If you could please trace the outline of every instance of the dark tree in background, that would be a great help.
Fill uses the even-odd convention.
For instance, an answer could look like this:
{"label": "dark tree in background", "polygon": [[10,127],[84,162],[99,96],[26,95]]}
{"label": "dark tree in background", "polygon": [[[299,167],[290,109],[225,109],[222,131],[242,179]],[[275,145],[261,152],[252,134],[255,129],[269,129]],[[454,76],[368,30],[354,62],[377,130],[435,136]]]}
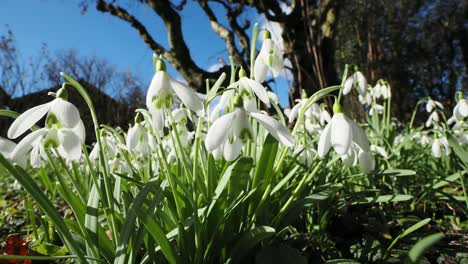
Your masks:
{"label": "dark tree in background", "polygon": [[[290,90],[290,102],[299,97],[302,91],[306,91],[309,95],[318,89],[339,83],[344,63],[356,65],[364,72],[372,85],[379,77],[388,80],[392,86],[394,102],[398,102],[395,113],[400,118],[406,117],[409,108],[413,107],[416,99],[426,95],[430,95],[450,105],[455,90],[462,90],[467,85],[467,71],[468,52],[467,35],[468,19],[467,0],[383,0],[377,1],[355,0],[214,0],[180,1],[158,0],[137,0],[139,4],[145,5],[164,21],[169,47],[164,48],[161,37],[149,34],[148,27],[164,25],[145,25],[131,12],[132,6],[125,1],[111,0],[89,0],[81,3],[84,9],[94,4],[98,11],[110,14],[129,23],[152,50],[161,55],[197,90],[204,91],[204,79],[215,78],[223,71],[227,71],[229,67],[224,67],[213,73],[199,67],[191,55],[190,48],[184,37],[182,30],[184,25],[181,15],[185,6],[193,4],[199,5],[211,23],[206,25],[225,41],[227,52],[233,56],[235,63],[248,68],[250,37],[250,21],[244,20],[242,14],[252,10],[281,26],[285,58],[290,59],[293,85]],[[217,5],[226,11],[221,13],[213,11]],[[227,19],[220,19],[223,15]]]}

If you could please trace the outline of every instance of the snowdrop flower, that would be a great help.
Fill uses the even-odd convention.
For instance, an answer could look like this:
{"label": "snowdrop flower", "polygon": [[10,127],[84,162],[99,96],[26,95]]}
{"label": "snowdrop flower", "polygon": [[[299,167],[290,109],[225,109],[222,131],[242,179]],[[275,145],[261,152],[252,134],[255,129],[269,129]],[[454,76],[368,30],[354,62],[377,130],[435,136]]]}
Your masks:
{"label": "snowdrop flower", "polygon": [[384,108],[382,105],[377,104],[373,104],[370,108],[369,111],[369,115],[372,116],[373,116],[375,112],[376,113],[379,115],[383,114]]}
{"label": "snowdrop flower", "polygon": [[149,153],[150,151],[150,146],[148,138],[148,134],[144,126],[139,122],[137,122],[133,127],[129,128],[126,139],[126,146],[129,151],[135,150],[138,153],[145,155]]}
{"label": "snowdrop flower", "polygon": [[[440,158],[443,155],[447,156],[449,155],[451,151],[446,137],[438,138],[436,137],[433,142],[431,152],[432,150],[432,156],[436,158]],[[442,152],[442,147],[444,150],[444,152]]]}
{"label": "snowdrop flower", "polygon": [[319,121],[321,126],[323,126],[331,121],[331,117],[329,113],[326,109],[323,109],[320,114]]}
{"label": "snowdrop flower", "polygon": [[4,156],[7,160],[11,160],[12,154],[17,144],[7,139],[1,138],[0,136],[0,154]]}
{"label": "snowdrop flower", "polygon": [[367,93],[367,94],[363,96],[364,95],[359,94],[358,97],[359,100],[362,105],[371,105],[372,101],[372,97],[370,93]]}
{"label": "snowdrop flower", "polygon": [[439,116],[437,112],[435,111],[431,113],[427,120],[425,124],[426,127],[430,127],[431,125],[436,126],[439,121]]}
{"label": "snowdrop flower", "polygon": [[388,158],[388,154],[386,150],[382,147],[375,145],[371,145],[370,147],[372,152],[379,154],[381,156],[386,159]]}
{"label": "snowdrop flower", "polygon": [[169,109],[172,104],[174,94],[179,98],[186,107],[200,115],[203,109],[203,103],[194,90],[186,87],[173,79],[167,74],[165,64],[161,59],[157,59],[156,66],[156,72],[149,87],[146,98],[146,105],[153,118],[153,126],[158,131],[162,131],[165,123],[165,115],[164,110]]}
{"label": "snowdrop flower", "polygon": [[431,113],[435,108],[444,109],[443,105],[439,102],[431,99],[432,98],[429,98],[427,103],[426,104],[426,111],[429,113]]}
{"label": "snowdrop flower", "polygon": [[18,158],[18,153],[26,154],[33,147],[32,156],[40,149],[39,145],[24,144],[24,142],[30,143],[43,140],[44,147],[48,147],[52,146],[57,149],[59,155],[68,160],[78,160],[81,156],[81,148],[85,141],[85,132],[84,125],[80,117],[78,109],[72,104],[63,99],[67,97],[66,90],[62,88],[56,93],[56,99],[48,103],[31,108],[22,114],[13,122],[8,131],[8,137],[13,139],[22,135],[25,131],[29,129],[44,116],[46,115],[46,127],[38,130],[29,135],[33,138],[26,137],[16,146],[13,156]]}
{"label": "snowdrop flower", "polygon": [[453,110],[453,115],[458,122],[464,118],[468,117],[468,100],[464,99],[460,99],[456,105]]}
{"label": "snowdrop flower", "polygon": [[235,110],[216,119],[210,127],[207,133],[205,143],[206,149],[211,152],[215,151],[217,149],[222,152],[225,159],[231,161],[238,157],[242,149],[243,143],[249,140],[253,140],[254,136],[253,131],[248,118],[249,115],[263,127],[276,139],[281,143],[288,147],[291,147],[295,145],[294,139],[287,129],[276,120],[274,118],[258,112],[248,112],[244,109],[238,106],[242,104],[237,99]]}
{"label": "snowdrop flower", "polygon": [[311,164],[313,160],[313,158],[317,155],[317,151],[313,148],[309,146],[310,147],[306,147],[302,145],[298,145],[293,155],[295,156],[297,155],[298,160],[302,163],[306,164]]}
{"label": "snowdrop flower", "polygon": [[382,98],[384,99],[388,99],[390,96],[390,90],[386,83],[380,80],[374,88],[374,98],[378,99]]}
{"label": "snowdrop flower", "polygon": [[269,91],[267,91],[267,93],[271,102],[276,105],[279,105],[279,98],[277,94],[273,92]]}
{"label": "snowdrop flower", "polygon": [[348,94],[351,90],[352,87],[355,87],[360,95],[362,96],[366,96],[367,92],[367,81],[363,74],[359,71],[357,71],[347,79],[344,84],[343,91],[343,95],[344,95]]}
{"label": "snowdrop flower", "polygon": [[264,39],[261,49],[255,61],[254,68],[254,76],[255,80],[261,83],[264,82],[266,75],[270,69],[274,77],[278,77],[284,65],[283,56],[280,50],[276,44],[272,41],[270,32],[267,30],[265,30]]}
{"label": "snowdrop flower", "polygon": [[334,114],[331,120],[325,127],[320,136],[318,147],[318,154],[320,158],[324,157],[332,146],[339,155],[343,155],[347,154],[353,142],[354,142],[365,152],[369,152],[370,148],[369,142],[366,135],[360,126],[359,126],[351,120],[346,117],[342,112],[341,106],[338,102],[333,105]]}
{"label": "snowdrop flower", "polygon": [[227,106],[230,101],[238,95],[242,101],[244,109],[250,112],[259,112],[257,104],[257,98],[261,101],[268,107],[270,107],[270,98],[265,88],[258,82],[254,80],[249,79],[246,75],[245,70],[241,68],[239,72],[239,80],[233,83],[228,86],[226,91],[223,93],[217,106],[215,106],[211,114],[212,119],[216,119]]}
{"label": "snowdrop flower", "polygon": [[369,151],[365,151],[359,150],[359,152],[358,157],[360,170],[365,174],[368,174],[375,169],[375,160],[373,156]]}

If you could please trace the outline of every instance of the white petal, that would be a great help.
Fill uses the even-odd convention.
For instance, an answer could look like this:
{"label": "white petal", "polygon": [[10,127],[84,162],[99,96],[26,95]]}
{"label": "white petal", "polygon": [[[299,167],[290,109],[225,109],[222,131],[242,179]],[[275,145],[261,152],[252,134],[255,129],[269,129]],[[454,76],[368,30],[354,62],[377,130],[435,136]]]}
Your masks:
{"label": "white petal", "polygon": [[239,81],[241,85],[248,89],[252,90],[263,103],[268,107],[270,107],[270,103],[268,95],[264,87],[258,82],[250,79],[246,77],[242,77]]}
{"label": "white petal", "polygon": [[150,108],[150,104],[154,104],[153,102],[153,98],[159,95],[161,91],[165,91],[165,93],[171,93],[169,82],[169,79],[166,72],[162,71],[157,71],[159,72],[156,72],[152,80],[148,89],[146,100],[146,104],[148,109]]}
{"label": "white petal", "polygon": [[50,113],[53,113],[57,118],[60,123],[63,127],[71,128],[77,125],[81,119],[80,120],[80,115],[78,109],[72,104],[62,99],[58,98],[51,103]]}
{"label": "white petal", "polygon": [[261,53],[260,52],[255,61],[254,70],[254,76],[255,80],[261,83],[263,83],[268,72],[268,68]]}
{"label": "white petal", "polygon": [[86,135],[86,131],[83,123],[82,120],[80,120],[77,125],[73,128],[72,129],[78,136],[80,138],[81,142],[81,144],[84,144],[85,142]]}
{"label": "white petal", "polygon": [[81,140],[79,136],[70,129],[60,129],[58,132],[59,145],[58,150],[61,156],[67,159],[72,160],[76,160],[80,159],[81,155]]}
{"label": "white petal", "polygon": [[350,76],[345,82],[343,88],[343,95],[347,95],[350,92],[352,87],[353,87],[354,81],[354,75]]}
{"label": "white petal", "polygon": [[343,155],[347,153],[351,145],[353,133],[352,135],[352,128],[343,113],[338,113],[333,116],[331,122],[331,143],[335,150],[339,155]]}
{"label": "white petal", "polygon": [[196,92],[192,89],[184,86],[178,82],[170,78],[170,82],[171,86],[172,89],[187,108],[195,112],[199,115],[201,115],[201,111],[203,110],[203,105],[202,101]]}
{"label": "white petal", "polygon": [[320,136],[320,138],[318,144],[318,154],[320,158],[323,158],[328,152],[331,146],[331,123],[328,123],[323,130]]}
{"label": "white petal", "polygon": [[288,129],[282,125],[275,119],[269,116],[265,115],[261,113],[250,113],[250,115],[260,123],[271,135],[281,143],[286,146],[289,147],[293,147],[295,143],[295,141]]}
{"label": "white petal", "polygon": [[253,130],[251,126],[250,122],[245,110],[241,109],[242,110],[238,111],[238,115],[233,121],[232,128],[233,126],[233,134],[238,138],[244,141],[245,140],[249,140],[247,139],[253,140],[254,136]]}
{"label": "white petal", "polygon": [[357,73],[353,73],[356,75],[357,89],[359,93],[359,94],[363,95],[363,96],[367,94],[367,81],[363,74],[360,72],[355,72]]}
{"label": "white petal", "polygon": [[357,162],[357,158],[355,150],[352,146],[349,151],[345,155],[341,155],[341,160],[342,158],[343,163],[345,166],[350,167],[355,166]]}
{"label": "white petal", "polygon": [[429,98],[428,102],[426,104],[426,110],[428,113],[432,112],[433,108],[434,110],[435,104],[433,100]]}
{"label": "white petal", "polygon": [[231,131],[234,118],[236,118],[238,114],[238,111],[235,111],[224,115],[215,120],[207,132],[205,144],[207,150],[211,152],[221,146],[222,143],[226,141],[227,138]]}
{"label": "white petal", "polygon": [[152,124],[154,129],[159,132],[163,132],[165,121],[164,110],[162,109],[156,109],[156,107],[153,107],[149,109],[152,117]]}
{"label": "white petal", "polygon": [[299,112],[302,107],[302,102],[301,102],[297,104],[291,109],[291,110],[289,114],[289,122],[292,123],[296,118]]}
{"label": "white petal", "polygon": [[140,138],[141,132],[140,125],[136,124],[134,126],[130,128],[127,134],[126,141],[126,146],[128,150],[132,150],[136,148],[139,141],[139,136]]}
{"label": "white petal", "polygon": [[236,138],[232,143],[228,139],[223,145],[223,155],[227,162],[228,161],[232,161],[236,159],[240,154],[242,149],[242,144],[240,140]]}
{"label": "white petal", "polygon": [[374,170],[375,166],[375,160],[371,153],[369,152],[365,152],[361,151],[359,154],[359,164],[361,171],[365,174],[367,174]]}
{"label": "white petal", "polygon": [[18,160],[23,159],[26,154],[32,149],[34,145],[38,144],[42,137],[47,133],[47,129],[43,128],[42,128],[31,133],[25,137],[18,143],[13,152],[11,155],[12,160]]}
{"label": "white petal", "polygon": [[354,142],[365,152],[371,151],[370,150],[370,145],[367,136],[362,128],[353,121],[348,119],[349,124],[351,124],[353,139]]}
{"label": "white petal", "polygon": [[11,141],[0,137],[0,154],[2,154],[6,159],[10,159],[11,157],[12,152],[13,152],[16,145],[15,143]]}
{"label": "white petal", "polygon": [[10,139],[16,138],[23,134],[25,131],[29,129],[45,115],[49,111],[50,107],[50,103],[46,103],[32,108],[26,111],[15,119],[15,120],[10,127],[7,134]]}
{"label": "white petal", "polygon": [[431,152],[432,150],[432,155],[437,158],[440,158],[441,156],[441,145],[439,139],[435,138],[433,142]]}

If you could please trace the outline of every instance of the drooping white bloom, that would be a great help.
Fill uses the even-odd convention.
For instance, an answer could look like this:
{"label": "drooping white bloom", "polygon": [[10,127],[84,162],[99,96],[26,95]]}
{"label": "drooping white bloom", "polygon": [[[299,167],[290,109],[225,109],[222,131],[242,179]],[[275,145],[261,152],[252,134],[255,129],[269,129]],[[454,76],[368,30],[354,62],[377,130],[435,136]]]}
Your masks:
{"label": "drooping white bloom", "polygon": [[359,94],[358,97],[359,100],[362,105],[371,105],[372,101],[372,97],[370,93],[366,93],[366,95],[362,96],[364,95]]}
{"label": "drooping white bloom", "polygon": [[11,158],[11,155],[13,152],[17,144],[7,139],[1,138],[0,136],[0,154],[1,154],[8,160],[12,159]]}
{"label": "drooping white bloom", "polygon": [[363,74],[359,71],[357,71],[353,74],[345,81],[343,89],[343,95],[344,95],[348,94],[351,90],[351,88],[355,87],[360,95],[362,96],[366,96],[368,87],[367,86],[367,81]]}
{"label": "drooping white bloom", "polygon": [[439,121],[439,116],[437,112],[438,111],[435,111],[431,113],[427,120],[425,124],[426,127],[430,127],[431,125],[436,126]]}
{"label": "drooping white bloom", "polygon": [[381,156],[386,159],[388,158],[388,152],[382,147],[375,145],[371,145],[370,147],[372,152],[379,154]]}
{"label": "drooping white bloom", "polygon": [[356,124],[351,120],[346,117],[343,113],[336,113],[332,118],[330,122],[325,127],[320,137],[318,145],[318,151],[319,157],[323,158],[328,152],[333,145],[334,150],[340,155],[344,155],[348,153],[350,147],[353,140],[359,147],[365,151],[369,151],[370,147],[367,137],[362,129]]}
{"label": "drooping white bloom", "polygon": [[[43,145],[47,147],[52,146],[57,149],[59,155],[68,160],[78,160],[81,156],[82,145],[85,141],[85,132],[84,125],[80,117],[78,109],[72,104],[59,97],[67,92],[62,88],[57,93],[59,96],[51,102],[31,108],[22,114],[13,122],[8,131],[8,138],[17,138],[37,123],[42,117],[46,115],[46,127],[37,131],[41,133],[30,133],[35,135],[39,135],[40,140],[44,139]],[[27,138],[26,136],[15,148],[15,153],[28,153],[32,145],[20,144]],[[38,144],[33,150],[32,155],[39,149]]]}
{"label": "drooping white bloom", "polygon": [[254,76],[255,80],[261,83],[264,81],[269,70],[272,72],[274,77],[278,77],[284,65],[283,55],[277,45],[272,41],[270,33],[268,30],[265,30],[265,35],[262,47],[255,61],[254,68]]}
{"label": "drooping white bloom", "polygon": [[146,105],[153,118],[153,126],[156,130],[161,131],[163,130],[165,122],[165,115],[164,110],[170,108],[174,94],[178,97],[187,108],[199,114],[201,114],[203,107],[202,101],[194,90],[186,87],[173,79],[167,74],[164,62],[159,58],[156,65],[157,70],[152,80],[147,93],[146,100]]}
{"label": "drooping white bloom", "polygon": [[[363,163],[361,168],[364,173],[368,173],[373,167],[372,162],[369,157],[370,153],[370,145],[366,135],[362,128],[348,118],[342,113],[341,106],[337,103],[334,104],[334,114],[330,122],[324,128],[320,136],[318,144],[318,154],[321,159],[327,154],[331,147],[340,155],[346,166],[354,166],[358,160],[359,164]],[[365,154],[361,154],[362,151]]]}
{"label": "drooping white bloom", "polygon": [[373,156],[370,152],[360,150],[358,157],[359,161],[359,165],[360,169],[364,174],[368,174],[375,169],[375,160]]}
{"label": "drooping white bloom", "polygon": [[379,115],[383,114],[384,108],[382,105],[376,104],[374,104],[370,107],[369,111],[369,115],[372,116],[376,113]]}
{"label": "drooping white bloom", "polygon": [[253,131],[248,118],[248,114],[270,133],[273,137],[286,146],[290,147],[294,146],[294,140],[289,131],[276,120],[273,118],[258,112],[249,113],[244,108],[237,107],[233,112],[224,115],[215,120],[210,127],[206,136],[205,145],[207,150],[211,152],[215,151],[217,149],[221,149],[224,157],[226,160],[231,161],[237,158],[242,150],[243,142],[249,140],[253,140],[254,136]]}
{"label": "drooping white bloom", "polygon": [[439,102],[431,99],[432,98],[429,98],[427,103],[426,104],[426,111],[429,113],[431,113],[434,109],[438,108],[440,109],[444,109],[443,105]]}
{"label": "drooping white bloom", "polygon": [[453,115],[458,122],[464,118],[468,117],[468,100],[464,99],[460,99],[456,105],[453,110]]}
{"label": "drooping white bloom", "polygon": [[245,70],[241,69],[239,72],[239,80],[229,85],[226,90],[222,95],[218,104],[214,108],[211,113],[210,119],[214,120],[220,115],[222,110],[225,110],[229,102],[239,95],[242,100],[244,110],[251,112],[259,112],[259,109],[257,105],[257,98],[261,101],[268,107],[270,107],[270,98],[266,90],[263,85],[256,81],[248,78],[247,79]]}
{"label": "drooping white bloom", "polygon": [[374,98],[378,99],[382,98],[387,100],[390,95],[390,90],[386,83],[377,83],[375,87],[374,85]]}
{"label": "drooping white bloom", "polygon": [[133,127],[129,128],[126,139],[126,146],[129,151],[136,151],[136,152],[144,155],[149,153],[150,149],[150,146],[148,138],[148,134],[144,126],[140,123],[136,123]]}
{"label": "drooping white bloom", "polygon": [[[446,137],[441,137],[443,138],[435,138],[432,144],[432,149],[431,147],[432,154],[435,158],[439,158],[443,155],[446,156],[450,155],[451,151]],[[442,150],[443,148],[443,152]]]}

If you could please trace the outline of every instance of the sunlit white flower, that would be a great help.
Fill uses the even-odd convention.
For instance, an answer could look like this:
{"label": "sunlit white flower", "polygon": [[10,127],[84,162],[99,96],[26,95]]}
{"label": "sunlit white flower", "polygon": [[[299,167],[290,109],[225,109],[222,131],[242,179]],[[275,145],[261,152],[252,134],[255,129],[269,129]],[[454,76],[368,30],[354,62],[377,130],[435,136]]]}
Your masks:
{"label": "sunlit white flower", "polygon": [[453,110],[453,115],[458,122],[464,118],[468,117],[468,100],[464,99],[460,99],[456,105]]}
{"label": "sunlit white flower", "polygon": [[334,110],[335,113],[330,122],[325,127],[320,137],[318,145],[318,154],[320,158],[324,157],[332,146],[339,155],[343,155],[347,154],[353,141],[364,151],[367,152],[370,150],[370,146],[367,137],[361,127],[345,116],[341,111],[341,107],[337,108],[335,103]]}
{"label": "sunlit white flower", "polygon": [[259,108],[257,105],[257,98],[261,101],[268,107],[270,107],[270,98],[267,91],[263,85],[256,81],[248,78],[244,69],[239,70],[239,80],[229,85],[226,90],[222,95],[218,104],[216,105],[211,113],[211,119],[216,119],[227,106],[229,102],[238,96],[242,99],[243,108],[250,112],[260,112]]}
{"label": "sunlit white flower", "polygon": [[270,133],[273,137],[286,146],[290,147],[294,146],[294,140],[289,131],[276,120],[273,118],[258,112],[249,113],[244,108],[237,107],[233,112],[224,115],[215,120],[210,127],[206,136],[205,145],[207,150],[211,152],[219,148],[222,148],[224,158],[229,161],[236,159],[242,150],[243,142],[254,139],[253,131],[248,118],[248,114]]}
{"label": "sunlit white flower", "polygon": [[185,86],[171,78],[167,73],[165,63],[159,58],[156,63],[156,72],[149,87],[146,98],[146,105],[153,118],[153,125],[156,130],[161,131],[163,130],[165,122],[165,109],[169,109],[172,104],[174,94],[179,98],[186,107],[200,115],[204,107],[202,101],[194,90]]}
{"label": "sunlit white flower", "polygon": [[435,111],[431,113],[427,120],[425,124],[426,127],[430,127],[431,125],[436,126],[439,121],[439,116],[437,112],[438,111]]}
{"label": "sunlit white flower", "polygon": [[323,109],[320,114],[319,121],[321,126],[323,126],[331,121],[331,117],[328,111],[324,109]]}
{"label": "sunlit white flower", "polygon": [[390,92],[389,88],[386,83],[381,83],[379,82],[374,88],[374,97],[377,99],[383,98],[384,99],[388,99],[389,95],[390,97]]}
{"label": "sunlit white flower", "polygon": [[370,93],[367,93],[364,95],[359,94],[358,97],[359,100],[361,104],[366,105],[364,104],[371,105],[372,101],[372,97]]}
{"label": "sunlit white flower", "polygon": [[[441,137],[443,138],[435,138],[432,145],[431,152],[432,150],[432,154],[435,158],[439,158],[443,155],[447,156],[449,155],[451,151],[446,137]],[[442,150],[443,148],[443,152]]]}
{"label": "sunlit white flower", "polygon": [[372,152],[379,154],[381,156],[386,159],[388,158],[388,154],[386,150],[382,147],[375,145],[371,145],[370,147]]}
{"label": "sunlit white flower", "polygon": [[363,151],[361,149],[358,155],[359,165],[360,169],[364,174],[368,174],[375,169],[375,160],[372,154],[368,151]]}
{"label": "sunlit white flower", "polygon": [[372,116],[376,113],[379,115],[383,114],[384,108],[382,105],[376,104],[374,104],[370,107],[369,111],[369,115]]}
{"label": "sunlit white flower", "polygon": [[296,149],[293,154],[295,157],[297,154],[298,161],[302,163],[307,165],[312,163],[313,158],[317,155],[317,151],[313,148],[309,146],[307,147],[306,147],[302,145],[298,145]]}
{"label": "sunlit white flower", "polygon": [[254,68],[254,76],[255,80],[261,83],[264,82],[266,75],[270,69],[274,77],[278,77],[284,65],[283,55],[277,45],[272,41],[270,32],[266,29],[263,43],[260,51],[255,61]]}
{"label": "sunlit white flower", "polygon": [[426,111],[429,113],[431,113],[434,109],[438,108],[440,109],[444,109],[443,105],[439,102],[431,99],[432,98],[429,98],[427,103],[426,104]]}
{"label": "sunlit white flower", "polygon": [[148,134],[145,128],[142,123],[137,122],[133,127],[129,128],[126,139],[126,146],[129,151],[136,151],[136,152],[144,155],[150,152],[150,147],[148,138]]}
{"label": "sunlit white flower", "polygon": [[[40,140],[44,139],[43,143],[45,147],[53,146],[63,158],[70,160],[78,160],[81,156],[82,145],[85,141],[85,131],[83,123],[80,117],[78,109],[72,104],[61,98],[66,96],[66,92],[63,88],[58,91],[56,99],[48,103],[31,108],[16,118],[8,130],[8,138],[17,138],[39,121],[42,117],[46,115],[46,127],[38,130],[39,132],[30,134],[39,135]],[[15,149],[14,153],[28,153],[30,146],[26,146],[20,142]],[[37,149],[33,149],[33,154],[40,148],[37,145]],[[21,148],[29,149],[26,151],[22,150]],[[22,142],[27,138],[25,137]]]}
{"label": "sunlit white flower", "polygon": [[1,138],[0,136],[0,154],[1,154],[8,160],[12,159],[11,158],[11,154],[13,153],[15,146],[16,148],[16,143],[13,142],[7,139]]}
{"label": "sunlit white flower", "polygon": [[277,94],[273,92],[269,91],[267,91],[270,101],[274,103],[275,105],[279,105],[279,98]]}
{"label": "sunlit white flower", "polygon": [[348,93],[352,90],[350,89],[354,87],[358,90],[359,95],[364,96],[367,94],[367,81],[363,74],[359,71],[357,71],[353,74],[345,81],[343,89],[343,95],[349,94]]}

